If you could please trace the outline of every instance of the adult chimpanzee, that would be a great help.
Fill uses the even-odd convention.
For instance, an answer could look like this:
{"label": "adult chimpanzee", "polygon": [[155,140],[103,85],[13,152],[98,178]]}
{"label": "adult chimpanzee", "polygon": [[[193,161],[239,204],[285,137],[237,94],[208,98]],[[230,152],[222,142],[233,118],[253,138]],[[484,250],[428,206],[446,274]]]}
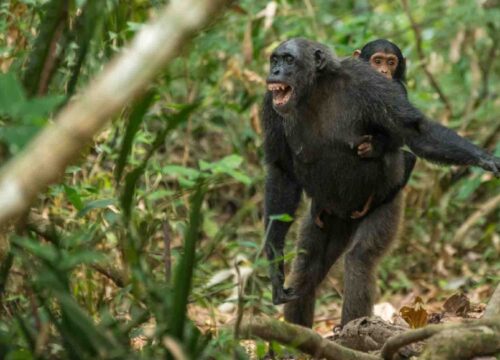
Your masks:
{"label": "adult chimpanzee", "polygon": [[[285,303],[285,317],[287,321],[311,327],[313,320],[316,288],[325,276],[333,263],[345,252],[345,282],[342,315],[342,325],[355,318],[371,314],[372,309],[376,265],[396,235],[401,215],[401,193],[393,194],[403,179],[404,156],[399,149],[405,143],[420,157],[446,164],[473,165],[499,174],[500,161],[447,128],[429,120],[409,103],[397,84],[386,79],[363,62],[352,58],[337,60],[324,45],[304,39],[292,39],[281,44],[270,56],[271,65],[264,102],[263,121],[265,136],[264,147],[268,172],[265,187],[265,219],[267,234],[265,250],[270,261],[273,302],[277,304]],[[311,198],[311,209],[303,222],[288,288],[284,288],[283,247],[290,222],[270,221],[270,216],[287,213],[293,216],[300,201],[302,190]],[[388,135],[384,155],[369,161],[358,156],[349,145],[352,138],[380,131]],[[322,213],[323,229],[316,225],[314,220]],[[353,212],[362,212],[364,216],[352,219]]]}

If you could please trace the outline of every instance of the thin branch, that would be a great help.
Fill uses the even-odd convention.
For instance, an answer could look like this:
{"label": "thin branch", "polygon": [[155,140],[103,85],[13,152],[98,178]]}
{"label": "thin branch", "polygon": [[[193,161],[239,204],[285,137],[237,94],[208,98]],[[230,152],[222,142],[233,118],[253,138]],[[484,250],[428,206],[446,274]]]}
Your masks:
{"label": "thin branch", "polygon": [[47,56],[43,65],[42,71],[40,75],[40,78],[37,91],[37,96],[41,96],[46,95],[50,82],[54,74],[61,55],[57,53],[57,46],[63,36],[67,26],[68,18],[68,2],[64,2],[62,11],[60,17],[49,46]]}
{"label": "thin branch", "polygon": [[245,319],[242,323],[240,329],[240,338],[250,338],[255,336],[267,341],[275,341],[285,345],[291,346],[303,352],[311,355],[317,358],[324,358],[330,360],[380,360],[380,357],[346,348],[322,337],[311,329],[265,317],[257,317],[250,319]]}
{"label": "thin branch", "polygon": [[105,69],[74,102],[68,104],[58,115],[55,122],[43,130],[20,155],[16,157],[3,168],[0,177],[0,227],[29,207],[36,195],[48,185],[59,179],[68,165],[79,156],[83,148],[114,114],[142,94],[155,77],[179,52],[193,34],[213,19],[231,0],[185,0],[171,2],[154,20],[144,26],[135,37],[130,46],[108,64]]}
{"label": "thin branch", "polygon": [[164,250],[163,254],[164,262],[165,274],[165,278],[167,283],[170,283],[171,275],[171,239],[169,226],[167,221],[166,220],[163,224],[163,232]]}
{"label": "thin branch", "polygon": [[478,210],[476,210],[473,214],[469,216],[466,220],[459,228],[456,232],[453,239],[453,243],[460,243],[472,227],[482,218],[486,216],[496,209],[500,202],[500,193],[498,195],[492,198],[480,206]]}
{"label": "thin branch", "polygon": [[122,288],[126,285],[123,277],[120,271],[119,270],[112,267],[108,267],[98,264],[90,264],[91,267],[102,275],[109,279],[117,286],[121,288]]}
{"label": "thin branch", "polygon": [[427,62],[425,54],[423,50],[421,30],[418,24],[415,20],[412,14],[407,0],[401,0],[403,8],[408,17],[412,27],[414,33],[416,45],[417,54],[419,58],[421,66],[431,85],[435,90],[438,94],[439,98],[444,105],[446,110],[446,118],[450,117],[453,113],[451,104],[449,100],[441,88],[438,82],[427,66]]}
{"label": "thin branch", "polygon": [[468,321],[457,324],[451,324],[429,325],[420,329],[412,330],[393,336],[386,342],[381,351],[383,359],[388,360],[392,360],[397,351],[401,348],[416,342],[423,341],[443,331],[459,329],[463,329],[471,327],[477,327],[482,326],[500,328],[500,320],[499,316],[494,318],[484,319]]}

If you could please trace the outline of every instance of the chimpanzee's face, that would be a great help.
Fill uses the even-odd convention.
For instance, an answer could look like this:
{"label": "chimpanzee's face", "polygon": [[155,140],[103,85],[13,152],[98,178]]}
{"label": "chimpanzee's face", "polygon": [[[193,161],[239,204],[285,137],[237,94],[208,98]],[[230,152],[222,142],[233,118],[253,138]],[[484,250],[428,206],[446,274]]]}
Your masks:
{"label": "chimpanzee's face", "polygon": [[294,40],[290,40],[281,44],[272,54],[270,58],[270,71],[267,80],[267,89],[272,92],[273,104],[274,109],[280,113],[286,113],[295,107],[301,95],[305,93],[312,77],[314,77],[315,65],[313,54],[308,54],[309,49],[304,47],[299,41]]}
{"label": "chimpanzee's face", "polygon": [[370,65],[388,79],[392,79],[394,77],[399,64],[398,59],[396,55],[388,52],[379,51],[373,54],[369,59]]}

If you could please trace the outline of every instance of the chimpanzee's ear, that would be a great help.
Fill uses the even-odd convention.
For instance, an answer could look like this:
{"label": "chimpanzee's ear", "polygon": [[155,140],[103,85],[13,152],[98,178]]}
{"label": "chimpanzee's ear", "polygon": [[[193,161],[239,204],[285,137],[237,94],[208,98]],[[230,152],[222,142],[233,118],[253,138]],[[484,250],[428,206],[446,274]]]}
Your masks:
{"label": "chimpanzee's ear", "polygon": [[355,58],[359,58],[361,54],[361,51],[358,49],[353,52],[353,57]]}
{"label": "chimpanzee's ear", "polygon": [[326,65],[327,61],[325,53],[320,49],[316,49],[314,53],[314,55],[316,67],[317,70],[322,70]]}

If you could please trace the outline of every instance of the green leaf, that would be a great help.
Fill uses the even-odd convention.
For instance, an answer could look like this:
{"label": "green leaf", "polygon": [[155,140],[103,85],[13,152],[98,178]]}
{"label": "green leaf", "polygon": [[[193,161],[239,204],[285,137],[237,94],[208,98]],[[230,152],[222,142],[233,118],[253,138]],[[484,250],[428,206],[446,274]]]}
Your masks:
{"label": "green leaf", "polygon": [[238,171],[233,170],[229,170],[225,172],[235,179],[242,183],[246,185],[250,185],[252,184],[252,180],[250,177],[243,173]]}
{"label": "green leaf", "polygon": [[65,96],[46,96],[44,97],[31,99],[22,106],[19,110],[19,116],[21,116],[23,121],[26,124],[43,125],[46,123],[46,119],[50,113],[52,111],[65,100]]}
{"label": "green leaf", "polygon": [[95,251],[81,250],[81,249],[76,252],[70,254],[65,257],[59,264],[60,268],[66,271],[71,271],[76,267],[83,264],[94,264],[105,259],[105,256],[101,253]]}
{"label": "green leaf", "polygon": [[[482,182],[481,175],[477,174],[471,179],[466,179],[463,183],[461,187],[460,187],[457,195],[457,199],[462,201],[467,199],[468,198],[481,186]],[[474,171],[477,172],[477,170]]]}
{"label": "green leaf", "polygon": [[122,145],[117,163],[116,169],[115,176],[116,181],[119,182],[121,178],[123,170],[126,164],[129,155],[131,151],[134,138],[138,131],[142,122],[147,111],[154,99],[155,95],[155,91],[150,91],[133,109],[128,122],[125,134],[123,140]]}
{"label": "green leaf", "polygon": [[24,337],[31,351],[31,352],[35,352],[36,342],[36,335],[34,330],[30,324],[30,322],[24,319],[21,314],[17,313],[14,313],[13,315],[17,322],[21,333]]}
{"label": "green leaf", "polygon": [[75,188],[64,185],[64,189],[66,196],[72,205],[79,211],[83,210],[84,205],[79,194]]}
{"label": "green leaf", "polygon": [[18,246],[31,253],[37,257],[45,260],[49,262],[55,262],[58,258],[58,253],[56,248],[52,244],[46,243],[42,243],[29,238],[25,238],[15,237],[12,241]]}
{"label": "green leaf", "polygon": [[169,175],[176,175],[188,178],[189,179],[195,179],[199,177],[200,173],[198,170],[191,168],[178,165],[167,165],[160,170],[162,174]]}
{"label": "green leaf", "polygon": [[91,201],[85,204],[83,208],[78,212],[77,217],[82,217],[92,210],[97,209],[102,209],[107,207],[111,205],[115,205],[117,200],[113,199],[99,199],[101,200],[97,200]]}
{"label": "green leaf", "polygon": [[272,221],[288,222],[292,222],[294,219],[291,215],[284,213],[286,214],[280,214],[268,216],[270,217],[268,218]]}
{"label": "green leaf", "polygon": [[9,151],[14,154],[18,152],[28,144],[29,142],[40,129],[40,126],[26,125],[8,125],[0,129],[0,140],[6,143],[9,147]]}
{"label": "green leaf", "polygon": [[18,114],[19,110],[26,101],[26,98],[21,84],[18,80],[15,75],[11,73],[5,74],[0,74],[0,115],[6,115],[14,117]]}
{"label": "green leaf", "polygon": [[243,158],[238,155],[234,154],[225,157],[219,161],[220,165],[224,166],[231,169],[235,169],[239,167],[243,162]]}
{"label": "green leaf", "polygon": [[146,164],[142,164],[144,165],[138,167],[126,175],[125,185],[120,198],[120,201],[123,212],[126,219],[130,218],[132,204],[135,192],[136,185],[138,181],[143,173],[145,169]]}
{"label": "green leaf", "polygon": [[175,128],[188,119],[190,115],[200,104],[199,102],[194,102],[194,103],[178,105],[172,105],[171,103],[171,107],[174,107],[180,110],[179,112],[175,114],[168,117],[168,129],[171,130],[175,129]]}
{"label": "green leaf", "polygon": [[77,347],[82,354],[95,355],[104,355],[118,350],[117,343],[109,338],[99,327],[95,325],[91,317],[83,311],[73,298],[66,293],[58,291],[53,293],[59,302],[62,315],[60,325],[60,335],[72,344],[77,345]]}
{"label": "green leaf", "polygon": [[183,340],[186,318],[186,314],[189,294],[191,290],[192,278],[196,259],[195,254],[196,244],[199,237],[199,230],[201,223],[201,208],[205,192],[203,185],[199,182],[195,192],[191,199],[190,204],[191,207],[189,221],[185,238],[183,255],[176,268],[173,294],[174,296],[171,314],[170,331],[171,335],[180,340]]}

